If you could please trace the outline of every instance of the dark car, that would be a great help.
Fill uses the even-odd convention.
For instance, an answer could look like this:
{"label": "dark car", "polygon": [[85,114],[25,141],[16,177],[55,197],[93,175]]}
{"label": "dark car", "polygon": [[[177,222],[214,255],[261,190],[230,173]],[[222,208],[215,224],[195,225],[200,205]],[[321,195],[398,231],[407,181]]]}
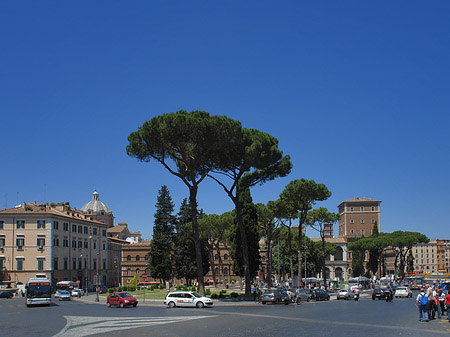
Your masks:
{"label": "dark car", "polygon": [[120,306],[118,307],[122,308],[125,306],[131,306],[136,307],[138,303],[137,299],[130,294],[126,292],[114,292],[110,294],[109,294],[107,298],[107,304],[109,308],[113,305]]}
{"label": "dark car", "polygon": [[386,295],[390,294],[390,289],[386,288],[375,288],[372,293],[372,300],[379,299],[385,299],[386,297]]}
{"label": "dark car", "polygon": [[5,298],[9,299],[13,297],[12,293],[8,291],[0,291],[0,298]]}
{"label": "dark car", "polygon": [[330,300],[330,296],[329,295],[325,290],[321,289],[315,289],[313,290],[312,291],[312,298],[317,301]]}

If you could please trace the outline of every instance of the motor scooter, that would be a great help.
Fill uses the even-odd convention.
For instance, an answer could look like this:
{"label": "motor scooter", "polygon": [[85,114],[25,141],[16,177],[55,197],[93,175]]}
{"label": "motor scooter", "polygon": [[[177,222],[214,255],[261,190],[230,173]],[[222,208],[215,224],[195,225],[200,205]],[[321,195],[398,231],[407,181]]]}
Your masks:
{"label": "motor scooter", "polygon": [[354,298],[355,301],[358,301],[359,299],[359,293],[355,293]]}

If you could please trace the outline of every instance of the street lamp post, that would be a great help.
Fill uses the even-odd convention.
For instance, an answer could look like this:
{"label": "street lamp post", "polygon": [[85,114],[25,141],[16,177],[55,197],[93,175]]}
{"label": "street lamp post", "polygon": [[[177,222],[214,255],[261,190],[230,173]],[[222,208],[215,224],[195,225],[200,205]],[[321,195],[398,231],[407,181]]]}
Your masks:
{"label": "street lamp post", "polygon": [[98,302],[99,302],[99,268],[100,258],[99,253],[97,253],[97,257],[96,274],[96,297],[95,301]]}

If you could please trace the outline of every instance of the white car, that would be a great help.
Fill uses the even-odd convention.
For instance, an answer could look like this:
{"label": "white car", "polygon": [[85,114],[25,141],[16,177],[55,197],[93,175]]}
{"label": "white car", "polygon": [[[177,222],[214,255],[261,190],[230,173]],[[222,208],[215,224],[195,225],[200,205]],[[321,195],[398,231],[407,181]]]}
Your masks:
{"label": "white car", "polygon": [[83,289],[75,288],[73,290],[72,288],[71,295],[71,296],[75,297],[78,296],[82,296],[84,295],[84,291]]}
{"label": "white car", "polygon": [[412,297],[412,291],[407,287],[397,287],[396,292],[395,290],[395,295],[394,295],[396,298],[401,297]]}
{"label": "white car", "polygon": [[178,291],[174,292],[170,292],[165,299],[164,304],[168,305],[171,309],[177,306],[182,307],[193,307],[202,308],[206,306],[209,307],[213,305],[213,302],[211,298],[201,296],[193,292],[187,291]]}
{"label": "white car", "polygon": [[341,289],[338,294],[337,296],[337,300],[342,299],[346,300],[354,298],[355,294],[352,290],[346,289]]}

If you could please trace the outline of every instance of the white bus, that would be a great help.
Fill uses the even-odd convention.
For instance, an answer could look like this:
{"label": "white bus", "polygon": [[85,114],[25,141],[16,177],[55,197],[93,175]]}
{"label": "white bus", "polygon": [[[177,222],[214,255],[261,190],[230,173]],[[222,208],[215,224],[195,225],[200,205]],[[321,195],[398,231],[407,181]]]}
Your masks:
{"label": "white bus", "polygon": [[26,285],[26,303],[27,307],[34,305],[39,305],[43,304],[50,305],[51,303],[51,283],[49,279],[43,278],[30,278]]}

